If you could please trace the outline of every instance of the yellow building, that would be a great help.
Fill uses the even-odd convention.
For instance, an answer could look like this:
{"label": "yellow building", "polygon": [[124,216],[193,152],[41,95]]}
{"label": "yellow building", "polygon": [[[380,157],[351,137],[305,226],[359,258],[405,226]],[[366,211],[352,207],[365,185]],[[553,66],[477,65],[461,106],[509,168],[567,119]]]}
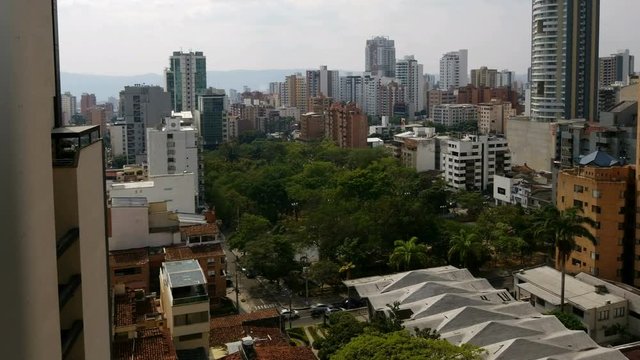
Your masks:
{"label": "yellow building", "polygon": [[[562,171],[558,174],[556,204],[559,211],[575,207],[582,209],[583,214],[596,222],[596,226],[590,229],[598,241],[595,246],[589,239],[576,238],[577,245],[566,264],[568,273],[586,272],[604,279],[632,283],[634,277],[633,258],[635,251],[635,225],[633,210],[635,206],[634,193],[634,179],[635,171],[632,166],[622,166],[611,156],[601,151],[597,151],[582,158],[579,167]],[[557,259],[557,265],[559,269],[559,260]]]}

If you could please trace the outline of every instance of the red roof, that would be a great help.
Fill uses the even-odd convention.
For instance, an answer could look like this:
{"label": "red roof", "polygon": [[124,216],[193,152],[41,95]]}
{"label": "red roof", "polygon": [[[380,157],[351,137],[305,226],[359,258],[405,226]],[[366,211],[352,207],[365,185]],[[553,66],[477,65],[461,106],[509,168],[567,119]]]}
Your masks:
{"label": "red roof", "polygon": [[173,343],[167,331],[159,328],[143,330],[138,331],[137,338],[113,343],[112,359],[117,360],[178,360]]}
{"label": "red roof", "polygon": [[[265,347],[256,347],[256,360],[315,360],[317,359],[309,347],[278,346],[267,346]],[[225,360],[242,360],[240,353],[235,353],[222,358]]]}
{"label": "red roof", "polygon": [[217,235],[219,231],[218,226],[214,223],[206,223],[208,224],[195,225],[181,228],[181,233],[186,236],[212,235]]}
{"label": "red roof", "polygon": [[139,265],[143,265],[149,262],[148,253],[147,248],[141,248],[139,249],[135,249],[115,251],[111,251],[109,257],[109,263],[111,267],[122,266]]}
{"label": "red roof", "polygon": [[206,245],[184,246],[166,247],[165,250],[166,255],[165,258],[168,261],[188,260],[191,259],[205,258],[219,256],[223,256],[224,252],[220,244],[204,244]]}
{"label": "red roof", "polygon": [[244,337],[249,335],[256,338],[263,338],[270,339],[274,342],[280,342],[287,343],[286,339],[280,330],[280,321],[279,314],[275,308],[250,313],[214,318],[210,319],[210,345],[215,346],[222,345],[231,342],[239,341]]}

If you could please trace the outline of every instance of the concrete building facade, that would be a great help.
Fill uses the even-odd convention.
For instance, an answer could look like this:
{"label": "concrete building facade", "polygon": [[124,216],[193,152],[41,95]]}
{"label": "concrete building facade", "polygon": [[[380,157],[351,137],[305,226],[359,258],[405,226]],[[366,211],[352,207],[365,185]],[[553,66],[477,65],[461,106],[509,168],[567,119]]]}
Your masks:
{"label": "concrete building facade", "polygon": [[[488,87],[493,88],[497,86],[498,71],[495,69],[490,69],[485,66],[483,66],[478,69],[472,69],[470,73],[471,75],[471,79],[470,83],[474,86],[479,87]],[[511,83],[508,84],[511,86]],[[502,77],[501,80],[502,83]]]}
{"label": "concrete building facade", "polygon": [[223,125],[226,121],[228,114],[228,107],[227,105],[229,101],[224,90],[209,88],[202,94],[197,96],[197,110],[193,112],[195,120],[194,121],[199,132],[202,142],[202,147],[208,150],[212,150],[224,142]]}
{"label": "concrete building facade", "polygon": [[465,86],[469,83],[467,66],[468,49],[460,49],[462,50],[446,53],[440,60],[440,65],[439,88],[446,91]]}
{"label": "concrete building facade", "polygon": [[[405,87],[406,97],[406,101],[409,108],[409,117],[413,118],[415,112],[419,112],[424,110],[424,88],[423,65],[418,63],[412,54],[396,62],[395,72],[395,76],[399,83]],[[383,115],[389,115],[388,113]]]}
{"label": "concrete building facade", "polygon": [[635,71],[634,66],[634,56],[630,54],[629,50],[625,49],[606,57],[601,57],[599,60],[599,88],[607,87],[617,83],[624,85],[629,85],[630,81],[630,75],[633,75]]}
{"label": "concrete building facade", "polygon": [[490,133],[499,134],[504,134],[506,129],[506,125],[511,118],[515,116],[515,109],[512,110],[511,103],[502,101],[502,100],[493,99],[490,103],[480,103],[478,106],[478,129],[481,134],[486,134]]}
{"label": "concrete building facade", "polygon": [[432,121],[436,124],[440,124],[449,127],[457,125],[466,122],[478,122],[478,109],[475,105],[467,104],[442,104],[440,105],[435,105],[432,109]]}
{"label": "concrete building facade", "polygon": [[365,54],[365,71],[377,76],[394,77],[395,75],[396,54],[395,49],[395,42],[387,37],[377,36],[366,41]]}
{"label": "concrete building facade", "polygon": [[65,92],[61,97],[61,103],[63,122],[64,125],[71,125],[71,120],[73,116],[77,114],[77,104],[76,97],[69,92]]}
{"label": "concrete building facade", "polygon": [[206,56],[200,51],[186,53],[181,51],[175,51],[170,57],[170,66],[164,70],[165,82],[165,91],[169,93],[171,101],[171,110],[178,112],[195,110],[197,105],[196,100],[196,96],[203,93],[207,87],[206,70]]}
{"label": "concrete building facade", "polygon": [[331,138],[339,147],[346,148],[367,148],[367,139],[368,123],[367,118],[355,104],[348,104],[344,105],[336,103],[331,106],[328,118],[325,124],[325,131],[326,137]]}

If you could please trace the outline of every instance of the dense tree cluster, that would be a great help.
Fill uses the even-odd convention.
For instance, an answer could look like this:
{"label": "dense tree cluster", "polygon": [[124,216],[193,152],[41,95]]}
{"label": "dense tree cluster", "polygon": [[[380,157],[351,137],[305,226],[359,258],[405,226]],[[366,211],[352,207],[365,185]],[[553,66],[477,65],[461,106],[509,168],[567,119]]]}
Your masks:
{"label": "dense tree cluster", "polygon": [[[316,247],[323,262],[310,268],[310,278],[320,284],[335,284],[339,279],[329,274],[336,269],[344,277],[412,269],[449,263],[475,270],[498,254],[524,256],[537,248],[529,229],[531,217],[517,207],[487,207],[481,194],[448,191],[444,183],[437,175],[416,173],[413,169],[404,167],[384,149],[341,149],[329,142],[310,144],[268,140],[258,138],[247,144],[227,143],[205,157],[208,202],[213,205],[227,228],[236,230],[230,241],[231,246],[245,254],[246,261],[268,278],[277,279],[296,269],[292,257],[297,249]],[[465,224],[450,218],[450,208],[456,206],[466,209],[466,219],[476,221],[475,225]],[[269,256],[274,249],[280,256]]]}

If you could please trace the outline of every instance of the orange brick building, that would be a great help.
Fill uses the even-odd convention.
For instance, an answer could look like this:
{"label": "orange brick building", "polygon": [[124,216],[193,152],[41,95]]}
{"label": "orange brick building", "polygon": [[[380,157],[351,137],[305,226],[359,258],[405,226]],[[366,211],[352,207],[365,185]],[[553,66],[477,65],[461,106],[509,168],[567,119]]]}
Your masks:
{"label": "orange brick building", "polygon": [[110,252],[109,259],[109,273],[111,286],[115,286],[123,283],[126,287],[134,289],[142,289],[149,292],[149,258],[147,248],[137,249],[114,251]]}
{"label": "orange brick building", "polygon": [[300,124],[300,133],[299,140],[307,142],[321,140],[325,135],[325,117],[318,113],[310,112],[305,114],[301,115]]}
{"label": "orange brick building", "polygon": [[344,104],[334,103],[330,109],[328,118],[325,127],[325,135],[333,140],[339,147],[346,148],[363,148],[367,147],[368,120],[366,115],[353,103]]}
{"label": "orange brick building", "polygon": [[[581,159],[581,167],[561,171],[557,178],[556,207],[561,210],[577,207],[583,209],[583,214],[596,222],[595,228],[591,228],[591,232],[598,240],[596,246],[587,239],[576,238],[577,247],[567,262],[567,272],[572,273],[586,272],[604,279],[624,282],[632,284],[635,276],[634,266],[635,248],[635,186],[634,182],[635,170],[632,166],[622,166],[614,158],[603,152],[597,151]],[[555,267],[559,268],[559,259]]]}

